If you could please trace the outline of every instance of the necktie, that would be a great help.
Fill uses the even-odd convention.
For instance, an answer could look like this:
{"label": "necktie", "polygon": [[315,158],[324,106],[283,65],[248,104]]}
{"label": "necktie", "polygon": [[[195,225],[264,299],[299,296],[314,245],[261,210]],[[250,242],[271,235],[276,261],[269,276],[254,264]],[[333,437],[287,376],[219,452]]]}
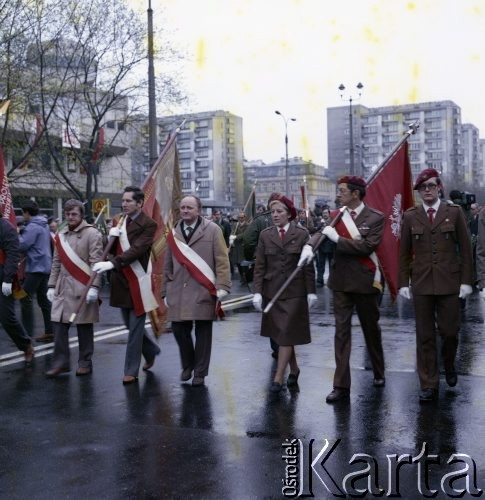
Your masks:
{"label": "necktie", "polygon": [[193,228],[189,226],[185,228],[186,235],[187,237],[191,237],[190,236],[193,230]]}
{"label": "necktie", "polygon": [[350,214],[353,220],[354,219],[355,219],[357,215],[357,214],[353,209],[350,213]]}
{"label": "necktie", "polygon": [[130,225],[130,224],[132,221],[131,217],[128,216],[127,219],[126,224],[127,226]]}
{"label": "necktie", "polygon": [[282,227],[280,227],[279,230],[280,235],[280,239],[283,240],[285,235],[285,229]]}
{"label": "necktie", "polygon": [[434,214],[436,210],[433,208],[428,208],[427,211],[428,217],[430,224],[433,224],[434,216]]}

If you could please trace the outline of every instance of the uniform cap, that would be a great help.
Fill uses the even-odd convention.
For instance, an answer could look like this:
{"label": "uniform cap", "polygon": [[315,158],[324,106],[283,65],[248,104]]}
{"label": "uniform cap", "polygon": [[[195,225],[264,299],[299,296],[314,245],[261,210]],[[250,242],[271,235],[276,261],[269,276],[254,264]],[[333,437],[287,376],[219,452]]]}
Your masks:
{"label": "uniform cap", "polygon": [[422,171],[417,178],[414,185],[414,190],[417,190],[422,183],[427,181],[429,179],[435,177],[439,178],[440,176],[439,172],[433,168],[429,168]]}
{"label": "uniform cap", "polygon": [[289,220],[294,220],[297,216],[297,212],[293,203],[290,199],[278,192],[278,196],[273,197],[272,202],[276,201],[280,202],[286,206],[289,212]]}
{"label": "uniform cap", "polygon": [[356,176],[343,176],[337,180],[337,184],[339,184],[343,183],[357,185],[366,188],[366,182],[363,178]]}

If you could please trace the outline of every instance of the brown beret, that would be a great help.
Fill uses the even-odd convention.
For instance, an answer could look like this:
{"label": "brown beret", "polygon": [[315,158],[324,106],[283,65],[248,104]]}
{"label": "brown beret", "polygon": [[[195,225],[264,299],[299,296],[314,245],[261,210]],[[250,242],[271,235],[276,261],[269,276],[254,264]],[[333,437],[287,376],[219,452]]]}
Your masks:
{"label": "brown beret", "polygon": [[339,184],[343,183],[356,185],[360,186],[364,188],[366,187],[366,182],[363,178],[356,176],[343,176],[337,180],[337,184]]}
{"label": "brown beret", "polygon": [[273,198],[272,202],[276,201],[280,202],[286,206],[288,210],[290,215],[289,220],[294,220],[297,216],[297,212],[293,203],[290,199],[278,192],[278,196]]}
{"label": "brown beret", "polygon": [[422,171],[417,178],[414,185],[414,190],[417,190],[421,184],[429,179],[434,177],[439,178],[440,175],[438,171],[432,168],[429,168]]}

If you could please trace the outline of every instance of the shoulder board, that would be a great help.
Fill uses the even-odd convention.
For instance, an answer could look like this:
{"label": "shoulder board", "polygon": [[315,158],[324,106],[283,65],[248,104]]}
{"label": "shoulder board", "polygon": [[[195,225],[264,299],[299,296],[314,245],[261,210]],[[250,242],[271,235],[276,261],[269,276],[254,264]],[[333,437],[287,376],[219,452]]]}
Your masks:
{"label": "shoulder board", "polygon": [[412,207],[408,208],[405,212],[409,212],[417,210],[416,209],[416,207]]}
{"label": "shoulder board", "polygon": [[273,225],[271,226],[270,226],[261,230],[261,233],[268,231],[274,228],[275,226]]}
{"label": "shoulder board", "polygon": [[368,207],[370,211],[371,211],[377,214],[378,215],[384,216],[383,212],[380,211],[374,208],[370,207]]}
{"label": "shoulder board", "polygon": [[454,203],[450,201],[451,202],[447,202],[447,206],[452,207],[461,208],[460,205]]}
{"label": "shoulder board", "polygon": [[296,225],[292,226],[299,230],[305,231],[306,233],[307,229],[307,228],[294,224]]}

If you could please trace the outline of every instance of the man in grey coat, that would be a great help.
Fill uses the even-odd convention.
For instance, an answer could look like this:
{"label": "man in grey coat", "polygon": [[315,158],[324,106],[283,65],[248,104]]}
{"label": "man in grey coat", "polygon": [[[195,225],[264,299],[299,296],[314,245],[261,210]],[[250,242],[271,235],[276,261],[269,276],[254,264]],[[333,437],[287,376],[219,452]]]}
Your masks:
{"label": "man in grey coat", "polygon": [[[188,381],[193,375],[192,386],[200,386],[204,384],[204,379],[208,374],[212,343],[212,324],[221,299],[229,292],[231,284],[228,250],[222,233],[217,225],[201,217],[201,202],[198,197],[191,195],[183,198],[180,203],[181,219],[168,237],[168,246],[164,264],[164,275],[162,289],[162,295],[168,308],[168,320],[172,322],[172,330],[179,346],[183,370],[181,376],[181,381]],[[191,332],[195,321],[195,343],[194,348]]]}

